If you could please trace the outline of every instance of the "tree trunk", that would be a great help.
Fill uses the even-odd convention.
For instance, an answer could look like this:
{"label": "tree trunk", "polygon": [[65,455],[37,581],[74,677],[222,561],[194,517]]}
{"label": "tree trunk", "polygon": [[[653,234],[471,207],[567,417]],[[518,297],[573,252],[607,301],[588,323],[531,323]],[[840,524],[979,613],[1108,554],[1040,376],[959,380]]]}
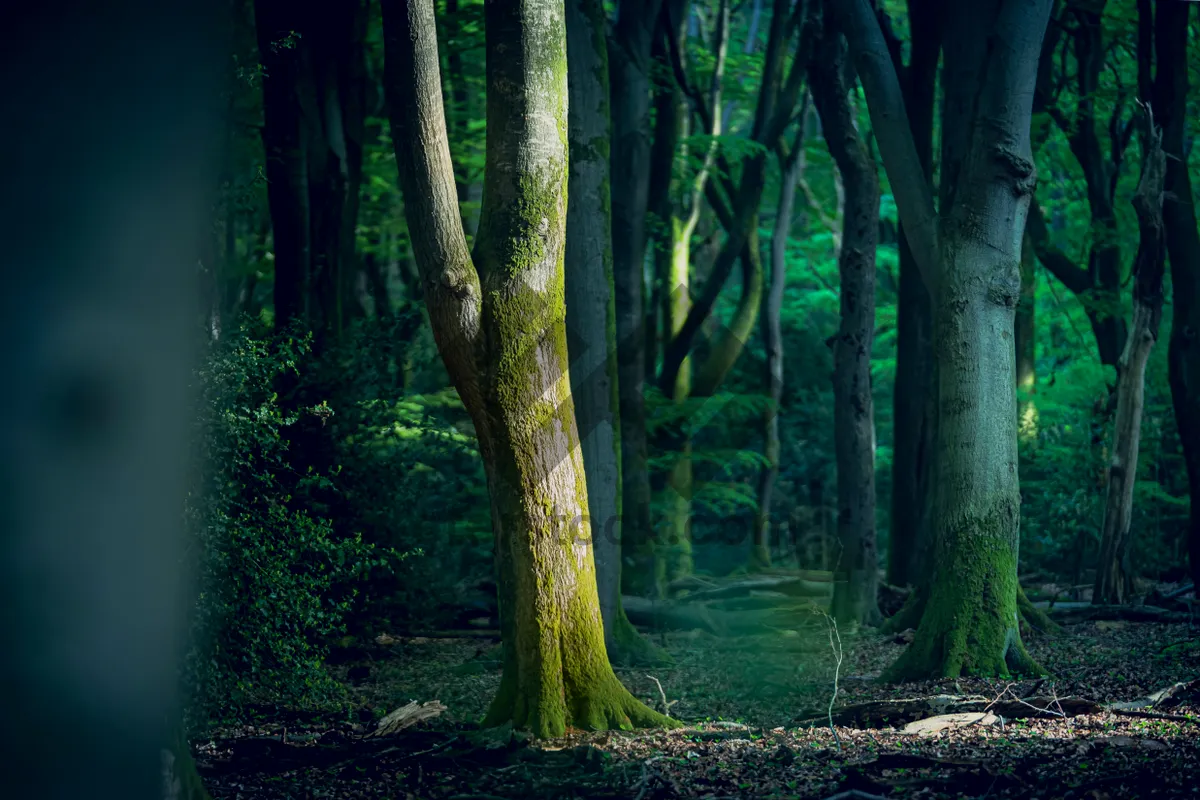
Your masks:
{"label": "tree trunk", "polygon": [[168,747],[162,750],[162,800],[210,800],[210,795],[206,790],[198,773],[182,723],[176,719],[170,726]]}
{"label": "tree trunk", "polygon": [[1187,201],[1195,196],[1190,180],[1184,144],[1188,85],[1188,16],[1190,4],[1157,3],[1154,33],[1157,70],[1154,82],[1152,108],[1163,129],[1163,149],[1167,156],[1166,191],[1163,207],[1167,251],[1171,269],[1173,313],[1168,352],[1169,376],[1175,416],[1187,469],[1190,501],[1189,538],[1189,557],[1193,581],[1200,587],[1200,238],[1194,204]]}
{"label": "tree trunk", "polygon": [[1140,241],[1133,272],[1135,277],[1133,318],[1118,367],[1117,400],[1100,554],[1093,591],[1093,604],[1118,605],[1129,599],[1133,587],[1129,559],[1132,515],[1144,399],[1146,367],[1157,336],[1162,312],[1163,246],[1162,196],[1166,161],[1161,146],[1161,134],[1148,118],[1143,139],[1143,163],[1141,180],[1133,201],[1138,216]]}
{"label": "tree trunk", "polygon": [[[899,287],[897,307],[897,342],[896,373],[893,400],[893,446],[892,489],[886,582],[899,586],[914,585],[922,573],[920,554],[928,539],[927,533],[931,508],[931,479],[936,409],[933,375],[932,315],[931,300],[909,242],[906,228],[902,220],[899,229]],[[931,179],[934,91],[941,45],[942,0],[909,0],[909,13],[912,45],[909,65],[904,69],[902,86],[917,153],[927,184]],[[893,54],[899,68],[899,52]]]}
{"label": "tree trunk", "polygon": [[603,11],[601,0],[566,0],[566,21],[570,91],[569,102],[570,200],[567,211],[565,257],[565,294],[572,391],[586,477],[598,592],[608,655],[613,662],[660,660],[664,655],[632,627],[621,605],[621,503],[619,415],[608,158],[609,94]]}
{"label": "tree trunk", "polygon": [[332,5],[309,21],[297,46],[309,50],[314,94],[302,110],[308,133],[308,152],[311,261],[310,291],[314,294],[308,304],[314,329],[322,336],[339,337],[349,318],[355,272],[355,236],[361,180],[364,126],[365,60],[362,43],[366,28],[365,8],[361,0],[352,0]]}
{"label": "tree trunk", "polygon": [[779,473],[780,455],[779,417],[783,392],[784,349],[781,321],[782,304],[787,282],[787,246],[792,219],[797,185],[804,169],[804,121],[806,114],[802,113],[799,132],[789,157],[781,164],[783,173],[771,246],[771,272],[766,304],[761,320],[765,354],[764,377],[770,403],[763,416],[764,454],[767,464],[760,473],[758,491],[758,510],[755,517],[750,560],[751,569],[769,568],[771,562],[770,547],[771,510],[774,488]]}
{"label": "tree trunk", "polygon": [[622,482],[622,552],[628,568],[621,572],[626,594],[640,594],[652,591],[654,560],[644,403],[645,372],[643,279],[650,166],[650,50],[662,0],[622,0],[609,48],[612,110],[612,247],[615,291]]}
{"label": "tree trunk", "polygon": [[346,300],[352,296],[355,273],[355,232],[359,202],[365,110],[365,56],[366,8],[361,0],[350,0],[317,10],[279,0],[255,0],[260,54],[267,72],[263,82],[264,127],[263,140],[267,155],[268,196],[275,239],[276,320],[279,326],[304,315],[319,334],[339,335],[347,318]]}
{"label": "tree trunk", "polygon": [[838,259],[840,283],[840,328],[834,343],[834,414],[838,493],[838,534],[840,542],[832,613],[840,623],[877,625],[881,618],[877,602],[878,568],[875,522],[874,425],[871,386],[871,362],[875,317],[875,265],[880,197],[874,163],[855,127],[845,77],[847,59],[845,37],[831,25],[827,26],[809,64],[811,91],[827,144],[841,176],[844,189],[843,235]]}
{"label": "tree trunk", "polygon": [[491,727],[508,721],[541,737],[563,736],[568,726],[589,729],[673,724],[635,699],[616,679],[607,658],[590,533],[587,488],[570,386],[564,292],[568,107],[566,38],[563,0],[507,0],[486,5],[488,129],[484,202],[473,264],[460,220],[442,103],[433,0],[383,0],[390,111],[408,223],[439,351],[475,426],[486,471],[491,502],[504,656],[500,687],[483,721]]}
{"label": "tree trunk", "polygon": [[1017,418],[1013,337],[1015,308],[1020,298],[1020,247],[1035,177],[1029,135],[1037,60],[1050,9],[1051,1],[986,0],[983,4],[950,6],[946,19],[940,215],[934,205],[905,115],[902,94],[877,20],[868,0],[857,0],[839,8],[867,96],[872,121],[899,210],[934,300],[939,423],[928,598],[913,642],[886,675],[899,679],[1040,672],[1021,642],[1017,606],[1020,493],[1017,470]]}
{"label": "tree trunk", "polygon": [[1036,301],[1037,267],[1036,254],[1027,234],[1022,243],[1020,274],[1021,280],[1021,297],[1017,308],[1014,337],[1016,360],[1016,376],[1018,395],[1019,432],[1022,437],[1035,437],[1037,430],[1037,411],[1033,396],[1036,391]]}
{"label": "tree trunk", "polygon": [[306,90],[306,56],[292,33],[303,27],[292,4],[282,0],[255,0],[255,18],[260,56],[265,73],[262,81],[264,125],[262,129],[268,202],[272,225],[274,280],[274,304],[275,326],[279,329],[304,316],[305,287],[310,270],[309,207],[309,176],[304,119],[299,94]]}

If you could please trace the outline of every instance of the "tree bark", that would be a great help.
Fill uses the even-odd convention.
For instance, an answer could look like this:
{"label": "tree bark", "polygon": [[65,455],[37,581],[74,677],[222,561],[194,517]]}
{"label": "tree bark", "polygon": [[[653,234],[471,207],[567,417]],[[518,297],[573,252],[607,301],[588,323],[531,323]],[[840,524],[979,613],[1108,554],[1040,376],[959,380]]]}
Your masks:
{"label": "tree bark", "polygon": [[781,445],[779,427],[784,381],[784,346],[781,321],[782,304],[787,282],[787,246],[792,220],[797,186],[805,166],[804,152],[805,140],[804,122],[806,113],[802,113],[796,141],[791,151],[781,164],[783,174],[771,243],[771,272],[765,307],[760,319],[765,353],[764,380],[770,402],[763,416],[764,454],[767,464],[760,472],[758,490],[758,510],[755,517],[750,560],[750,567],[757,569],[769,567],[771,563],[770,546],[771,512],[775,484],[779,474]]}
{"label": "tree bark", "polygon": [[840,327],[834,342],[834,415],[838,494],[838,533],[840,545],[832,612],[839,623],[876,625],[881,619],[877,601],[878,571],[875,520],[874,425],[871,385],[871,362],[875,317],[875,263],[880,199],[879,184],[874,164],[856,128],[845,76],[847,60],[845,38],[828,19],[820,45],[815,50],[809,65],[811,91],[827,145],[840,173],[844,190],[843,235],[838,261],[840,284]]}
{"label": "tree bark", "polygon": [[643,268],[646,242],[645,221],[648,205],[650,162],[650,50],[662,0],[622,0],[609,47],[612,111],[612,244],[615,293],[622,478],[622,552],[628,568],[621,572],[625,593],[640,594],[652,591],[654,560],[644,403],[645,358],[645,322]]}
{"label": "tree bark", "polygon": [[468,251],[459,213],[442,103],[433,0],[383,0],[390,111],[408,224],[438,348],[475,426],[486,471],[493,519],[503,653],[501,684],[483,721],[488,727],[509,722],[540,737],[563,736],[568,726],[589,729],[673,724],[635,699],[617,680],[608,662],[596,581],[585,476],[570,386],[564,292],[568,107],[566,35],[563,0],[502,0],[485,8],[488,125],[484,201],[474,257]]}
{"label": "tree bark", "polygon": [[1036,302],[1037,264],[1036,253],[1027,234],[1022,243],[1020,272],[1021,286],[1020,301],[1016,310],[1014,341],[1016,360],[1016,379],[1018,394],[1019,433],[1023,437],[1035,437],[1037,429],[1037,410],[1033,396],[1036,391]]}
{"label": "tree bark", "polygon": [[613,662],[661,660],[665,654],[634,630],[621,605],[621,502],[619,414],[609,183],[609,91],[603,8],[600,0],[566,0],[566,18],[569,89],[568,140],[570,155],[570,199],[567,210],[565,256],[565,295],[572,392],[586,478],[599,601],[608,655]]}
{"label": "tree bark", "polygon": [[309,304],[317,334],[338,338],[354,315],[354,283],[357,273],[355,232],[359,206],[364,138],[366,69],[363,42],[366,37],[366,8],[362,0],[350,0],[330,5],[308,23],[298,47],[310,48],[313,73],[313,104],[302,108],[308,133],[309,202],[311,231],[311,290],[315,296]]}
{"label": "tree bark", "polygon": [[[908,230],[902,220],[899,229],[899,276],[896,372],[893,402],[893,449],[891,517],[886,582],[896,586],[914,585],[922,573],[920,554],[926,543],[931,506],[931,463],[933,458],[936,404],[934,392],[931,300],[909,241]],[[901,72],[903,97],[927,188],[931,183],[934,93],[941,42],[942,0],[910,0],[908,6],[911,36],[911,55],[908,67],[902,67],[898,39],[890,49],[897,70]]]}
{"label": "tree bark", "polygon": [[265,73],[262,81],[264,123],[262,128],[268,201],[272,225],[274,263],[274,304],[275,324],[278,330],[305,315],[305,286],[310,271],[309,206],[309,178],[304,118],[299,95],[306,90],[306,56],[291,33],[302,26],[292,5],[284,0],[255,0],[255,20],[260,56]]}
{"label": "tree bark", "polygon": [[1134,488],[1136,480],[1147,363],[1157,338],[1163,303],[1162,288],[1164,264],[1162,201],[1166,161],[1161,145],[1161,132],[1155,130],[1152,118],[1147,118],[1143,141],[1143,159],[1141,180],[1133,200],[1138,219],[1140,240],[1133,272],[1135,279],[1132,321],[1118,368],[1117,399],[1100,554],[1091,602],[1100,605],[1120,605],[1130,598],[1133,586],[1129,559]]}
{"label": "tree bark", "polygon": [[1157,68],[1154,79],[1152,108],[1163,129],[1163,149],[1167,156],[1165,196],[1163,207],[1166,245],[1171,271],[1173,312],[1168,350],[1169,376],[1175,416],[1187,469],[1190,501],[1189,538],[1189,560],[1194,583],[1200,587],[1200,238],[1194,204],[1188,201],[1195,196],[1190,180],[1184,143],[1188,85],[1188,16],[1191,4],[1156,3],[1155,7],[1154,42]]}
{"label": "tree bark", "polygon": [[928,598],[913,642],[886,674],[892,679],[1040,672],[1023,647],[1019,632],[1017,567],[1020,499],[1017,469],[1017,420],[1013,342],[1014,312],[1020,295],[1020,249],[1034,176],[1029,134],[1037,60],[1050,9],[1050,0],[987,0],[980,5],[951,5],[945,15],[941,214],[935,210],[904,110],[903,95],[869,0],[856,0],[838,8],[866,94],[874,129],[902,220],[912,235],[914,254],[933,293],[939,422]]}

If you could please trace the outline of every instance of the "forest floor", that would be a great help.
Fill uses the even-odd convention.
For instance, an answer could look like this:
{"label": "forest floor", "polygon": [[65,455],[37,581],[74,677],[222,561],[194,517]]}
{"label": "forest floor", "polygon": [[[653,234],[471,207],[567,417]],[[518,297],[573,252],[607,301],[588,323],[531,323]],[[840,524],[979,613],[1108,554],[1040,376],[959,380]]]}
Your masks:
{"label": "forest floor", "polygon": [[[495,641],[476,638],[403,638],[359,653],[360,660],[339,667],[361,709],[355,720],[269,712],[258,725],[214,730],[196,745],[198,765],[214,800],[249,798],[386,798],[433,800],[489,800],[495,798],[627,798],[631,800],[740,797],[803,798],[1078,798],[1087,800],[1200,797],[1200,631],[1190,625],[1087,621],[1066,627],[1055,636],[1030,635],[1028,649],[1054,677],[1012,682],[965,680],[887,686],[874,679],[904,648],[903,636],[840,635],[841,655],[823,620],[796,633],[719,639],[705,634],[677,634],[657,638],[675,660],[672,666],[617,670],[634,695],[685,723],[683,730],[592,733],[574,732],[561,740],[535,743],[507,729],[480,731],[477,724],[500,680]],[[387,737],[363,738],[379,716],[414,701],[444,703],[441,714]],[[1181,682],[1173,697],[1133,711],[1110,711],[1110,704],[1129,703]],[[941,730],[903,731],[905,724],[950,708],[969,708],[973,713],[915,726]],[[902,699],[940,696],[960,698],[957,707],[944,702],[900,703]]]}

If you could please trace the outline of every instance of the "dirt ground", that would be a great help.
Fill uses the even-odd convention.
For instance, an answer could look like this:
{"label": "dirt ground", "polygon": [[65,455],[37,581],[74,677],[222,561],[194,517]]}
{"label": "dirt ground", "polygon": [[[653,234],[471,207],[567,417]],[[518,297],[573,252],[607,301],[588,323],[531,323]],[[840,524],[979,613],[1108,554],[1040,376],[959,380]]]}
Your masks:
{"label": "dirt ground", "polygon": [[[877,676],[904,648],[903,637],[867,633],[831,638],[826,621],[818,619],[803,629],[774,635],[720,639],[699,633],[656,637],[675,660],[671,665],[617,671],[634,695],[685,723],[681,731],[573,732],[561,741],[534,742],[508,729],[480,731],[477,724],[499,682],[496,642],[479,638],[405,638],[358,653],[359,660],[339,666],[360,709],[333,719],[269,709],[258,725],[220,729],[193,743],[201,773],[215,800],[242,798],[385,798],[444,800],[503,798],[863,798],[1200,798],[1200,682],[1200,644],[1200,630],[1184,625],[1113,622],[1082,622],[1052,636],[1032,635],[1026,644],[1052,678],[1009,682],[974,680],[882,685]],[[940,696],[975,699],[972,714],[942,721],[943,730],[905,733],[904,725],[935,713],[899,700]],[[412,701],[444,703],[445,712],[391,736],[365,738],[382,715]],[[1183,682],[1171,698],[1133,710],[1109,710],[1108,704],[1128,703]]]}

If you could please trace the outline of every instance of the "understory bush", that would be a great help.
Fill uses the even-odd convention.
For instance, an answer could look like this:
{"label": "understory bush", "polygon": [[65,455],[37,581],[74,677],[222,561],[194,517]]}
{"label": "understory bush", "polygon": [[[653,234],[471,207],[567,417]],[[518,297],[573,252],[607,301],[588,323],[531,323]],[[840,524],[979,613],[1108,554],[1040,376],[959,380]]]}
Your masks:
{"label": "understory bush", "polygon": [[338,475],[300,466],[292,460],[291,435],[301,418],[327,418],[327,406],[288,409],[280,398],[279,389],[300,377],[299,370],[310,351],[309,339],[282,335],[268,340],[242,334],[215,345],[196,377],[199,408],[194,441],[202,472],[185,505],[185,519],[192,536],[191,558],[198,590],[191,621],[192,638],[183,677],[197,725],[239,716],[249,705],[266,702],[300,708],[337,708],[345,694],[323,664],[330,639],[345,630],[346,616],[354,609],[358,582],[373,569],[386,571],[397,561],[398,553],[366,543],[358,532],[339,531],[312,499],[335,490]]}

